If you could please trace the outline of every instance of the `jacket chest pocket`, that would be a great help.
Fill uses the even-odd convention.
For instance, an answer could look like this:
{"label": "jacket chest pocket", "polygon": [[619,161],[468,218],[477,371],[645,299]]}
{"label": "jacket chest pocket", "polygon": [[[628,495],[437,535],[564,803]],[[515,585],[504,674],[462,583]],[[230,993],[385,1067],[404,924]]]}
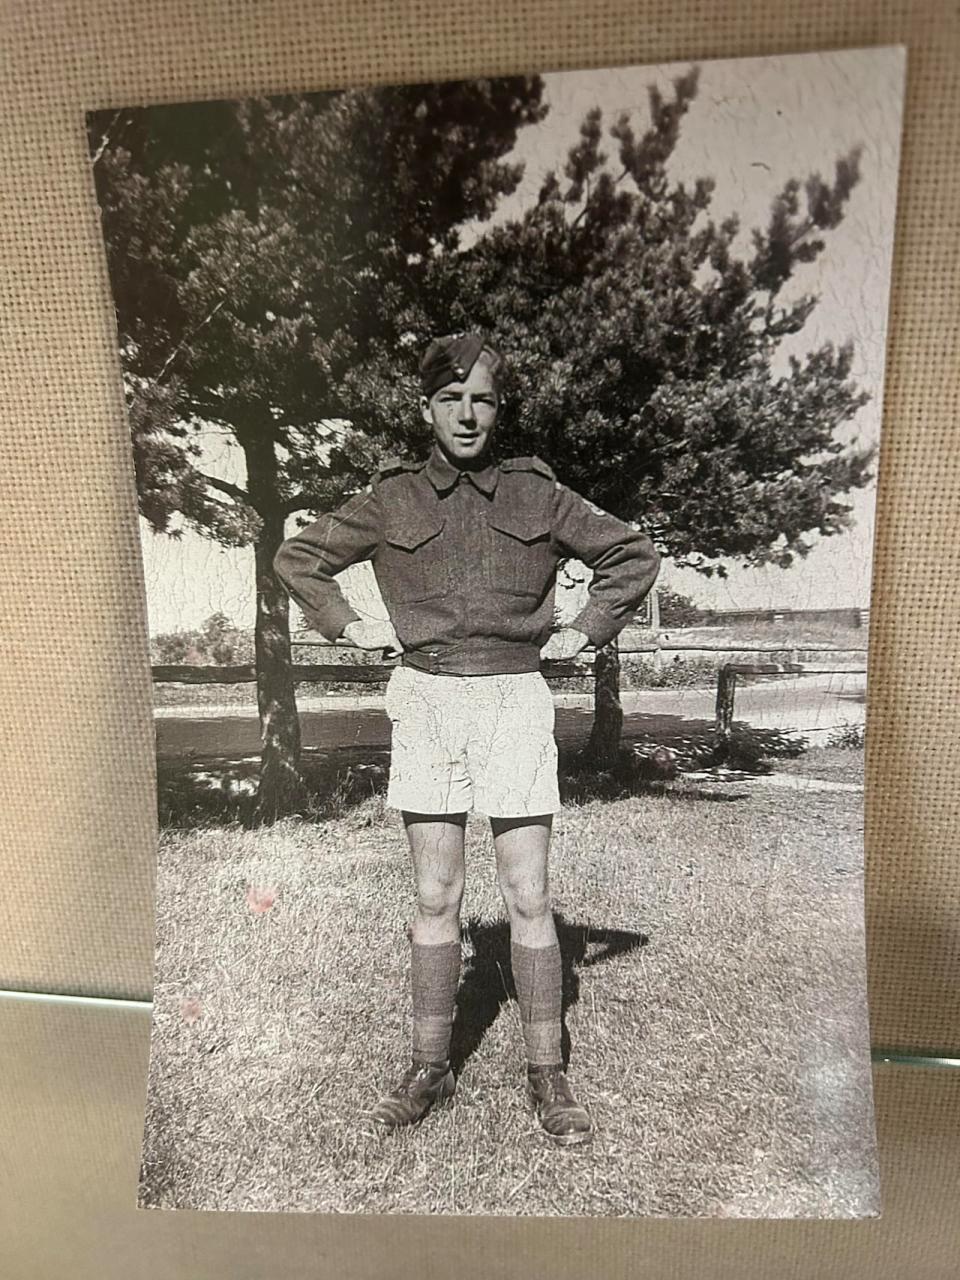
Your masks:
{"label": "jacket chest pocket", "polygon": [[547,512],[535,508],[498,510],[494,508],[487,517],[487,580],[493,591],[541,597],[551,584],[556,561],[552,549],[550,520]]}
{"label": "jacket chest pocket", "polygon": [[441,515],[427,511],[408,510],[394,512],[388,517],[383,543],[375,560],[375,570],[381,590],[387,602],[414,604],[447,594],[450,589],[450,566],[444,543],[444,522]]}

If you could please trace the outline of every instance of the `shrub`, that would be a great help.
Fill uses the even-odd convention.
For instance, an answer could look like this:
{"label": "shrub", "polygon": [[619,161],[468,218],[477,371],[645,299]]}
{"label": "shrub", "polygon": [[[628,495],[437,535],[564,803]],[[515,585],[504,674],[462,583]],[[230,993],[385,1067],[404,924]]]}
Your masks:
{"label": "shrub", "polygon": [[863,750],[865,743],[865,726],[859,723],[845,722],[841,725],[833,729],[827,737],[827,746],[848,750]]}
{"label": "shrub", "polygon": [[713,611],[700,608],[690,597],[667,589],[660,589],[658,593],[658,598],[660,625],[662,629],[692,627],[698,626],[713,616]]}
{"label": "shrub", "polygon": [[648,688],[699,688],[715,686],[719,664],[715,659],[705,657],[666,659],[658,669],[652,659],[627,656],[621,659],[621,687],[625,689]]}
{"label": "shrub", "polygon": [[254,660],[254,644],[253,631],[236,628],[223,613],[215,613],[208,618],[199,629],[160,634],[152,637],[150,644],[151,663],[161,665],[229,665],[249,663]]}

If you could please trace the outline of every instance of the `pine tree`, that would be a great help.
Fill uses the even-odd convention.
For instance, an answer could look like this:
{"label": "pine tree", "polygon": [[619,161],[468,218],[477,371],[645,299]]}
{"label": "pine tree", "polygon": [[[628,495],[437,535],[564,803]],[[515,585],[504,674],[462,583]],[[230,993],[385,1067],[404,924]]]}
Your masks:
{"label": "pine tree", "polygon": [[[850,526],[851,506],[844,496],[870,482],[874,449],[844,442],[840,429],[870,397],[850,382],[854,346],[825,344],[802,360],[790,357],[788,374],[774,375],[775,356],[784,340],[800,332],[819,300],[809,293],[789,303],[780,300],[785,283],[823,251],[859,178],[860,148],[837,159],[832,184],[815,172],[802,183],[793,177],[774,198],[766,228],[752,230],[752,253],[740,258],[732,249],[741,223],[735,214],[717,224],[709,215],[715,181],[671,182],[668,169],[685,113],[697,95],[698,67],[674,79],[672,99],[649,87],[650,125],[639,137],[628,115],[613,120],[606,131],[615,148],[615,163],[603,149],[604,125],[600,109],[588,112],[561,175],[549,173],[535,203],[517,218],[491,229],[465,252],[449,251],[432,260],[413,329],[418,341],[441,328],[480,327],[510,355],[510,377],[497,440],[504,453],[538,454],[553,464],[562,479],[597,504],[629,521],[639,521],[675,564],[723,576],[728,558],[747,566],[788,566],[808,553],[816,537],[833,537]],[[599,655],[596,710],[591,755],[607,762],[617,753],[621,716],[616,645]],[[369,431],[389,429],[374,413],[378,402],[395,418],[399,401],[415,393],[412,382],[368,400]]]}
{"label": "pine tree", "polygon": [[[257,692],[263,742],[257,815],[264,821],[295,808],[301,797],[300,740],[292,677],[287,599],[272,568],[290,514],[332,506],[378,458],[378,445],[355,410],[372,390],[369,369],[396,358],[432,255],[457,251],[459,227],[469,219],[485,219],[520,179],[522,167],[505,162],[520,127],[543,117],[541,80],[528,77],[100,112],[88,116],[88,133],[115,305],[141,513],[154,531],[174,536],[185,526],[228,546],[252,545],[255,551]],[[242,453],[246,483],[233,483],[203,470],[202,436],[219,428]],[[332,436],[330,420],[352,420],[352,430]]]}

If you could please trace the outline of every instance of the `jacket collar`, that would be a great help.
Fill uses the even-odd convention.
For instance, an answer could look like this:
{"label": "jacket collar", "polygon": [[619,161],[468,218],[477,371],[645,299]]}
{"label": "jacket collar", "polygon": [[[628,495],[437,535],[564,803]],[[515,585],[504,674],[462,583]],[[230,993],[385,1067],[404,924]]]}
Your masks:
{"label": "jacket collar", "polygon": [[467,476],[474,485],[487,495],[492,495],[496,488],[499,475],[498,465],[493,461],[482,469],[468,471],[456,468],[441,451],[438,446],[434,446],[425,466],[425,473],[438,493],[444,493],[452,489],[458,482],[462,476]]}

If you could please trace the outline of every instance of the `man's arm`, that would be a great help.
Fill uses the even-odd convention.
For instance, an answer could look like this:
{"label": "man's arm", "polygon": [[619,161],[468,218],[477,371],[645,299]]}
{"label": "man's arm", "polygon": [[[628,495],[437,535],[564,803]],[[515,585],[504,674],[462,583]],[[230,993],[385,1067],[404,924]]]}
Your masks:
{"label": "man's arm", "polygon": [[609,642],[621,631],[651,589],[659,571],[661,559],[650,538],[613,516],[601,510],[564,485],[556,484],[554,511],[554,536],[566,552],[595,571],[586,605],[568,625],[586,635],[592,645],[599,647]]}
{"label": "man's arm", "polygon": [[291,598],[300,606],[309,624],[331,642],[340,638],[349,623],[359,621],[360,617],[347,602],[334,576],[353,564],[370,559],[381,541],[382,509],[376,486],[372,485],[349,499],[341,507],[295,533],[282,544],[274,559],[274,569]]}

